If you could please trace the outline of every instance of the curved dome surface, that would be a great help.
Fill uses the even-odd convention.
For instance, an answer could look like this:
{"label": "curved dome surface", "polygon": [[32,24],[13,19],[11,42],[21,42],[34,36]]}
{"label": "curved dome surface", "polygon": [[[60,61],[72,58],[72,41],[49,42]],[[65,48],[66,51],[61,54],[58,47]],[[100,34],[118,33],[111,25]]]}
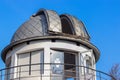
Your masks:
{"label": "curved dome surface", "polygon": [[93,49],[93,51],[95,55],[96,61],[99,59],[100,53],[98,49],[94,45],[89,42],[90,37],[83,23],[75,17],[68,14],[64,14],[58,15],[55,11],[42,9],[40,10],[34,15],[32,15],[30,19],[21,25],[18,29],[14,34],[11,40],[11,42],[8,46],[4,48],[1,54],[3,60],[5,63],[5,59],[8,51],[13,49],[13,47],[20,44],[25,42],[25,43],[29,44],[30,41],[41,40],[47,40],[45,39],[53,41],[56,39],[61,40],[66,40],[76,42],[76,44],[81,44],[91,49]]}
{"label": "curved dome surface", "polygon": [[66,36],[74,36],[72,37],[76,36],[79,40],[80,37],[80,39],[84,39],[89,40],[89,37],[90,39],[88,32],[87,34],[86,28],[85,28],[83,23],[76,18],[72,16],[67,14],[63,14],[59,16],[56,12],[51,10],[46,10],[44,9],[39,11],[34,15],[29,19],[29,20],[22,24],[19,28],[15,33],[13,36],[12,40],[11,41],[11,42],[15,42],[17,41],[26,39],[36,37],[44,36],[48,36],[52,34],[56,34],[60,35],[61,34],[63,36],[65,36],[65,34],[69,34]]}

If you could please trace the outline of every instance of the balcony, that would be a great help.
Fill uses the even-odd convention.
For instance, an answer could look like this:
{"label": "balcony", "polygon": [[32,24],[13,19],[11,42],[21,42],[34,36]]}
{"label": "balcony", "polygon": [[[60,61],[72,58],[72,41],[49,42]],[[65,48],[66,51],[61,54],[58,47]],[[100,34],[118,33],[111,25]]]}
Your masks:
{"label": "balcony", "polygon": [[113,78],[109,75],[101,71],[96,70],[83,66],[74,65],[68,64],[52,63],[41,63],[37,64],[23,65],[11,67],[3,69],[0,70],[0,80],[116,80]]}

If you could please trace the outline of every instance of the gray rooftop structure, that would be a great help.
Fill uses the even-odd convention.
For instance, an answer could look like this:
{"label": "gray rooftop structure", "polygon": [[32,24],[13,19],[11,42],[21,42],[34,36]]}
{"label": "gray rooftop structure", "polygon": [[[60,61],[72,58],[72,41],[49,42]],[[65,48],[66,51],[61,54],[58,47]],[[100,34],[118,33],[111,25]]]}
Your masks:
{"label": "gray rooftop structure", "polygon": [[96,46],[95,46],[91,43],[90,42],[90,37],[82,21],[79,20],[75,17],[71,15],[67,14],[62,14],[60,15],[56,13],[56,12],[52,10],[40,9],[37,13],[31,16],[29,20],[23,23],[14,34],[11,40],[11,42],[8,46],[3,49],[2,53],[2,57],[3,61],[5,61],[6,53],[15,46],[22,43],[36,40],[53,39],[57,39],[73,41],[80,44],[87,46],[88,48],[92,48],[94,52],[96,60],[97,61],[98,61],[100,54],[100,53]]}
{"label": "gray rooftop structure", "polygon": [[[30,38],[35,37],[46,36],[51,35],[51,31],[54,35],[55,34],[61,35],[60,34],[64,36],[66,34],[68,34],[74,37],[75,36],[81,39],[84,39],[89,40],[90,37],[89,36],[88,32],[87,32],[85,27],[83,23],[81,21],[74,17],[70,15],[66,14],[59,15],[54,11],[50,10],[46,10],[44,9],[39,11],[34,15],[32,15],[30,19],[21,25],[18,30],[17,30],[13,36],[12,40],[10,41],[13,42],[21,40]],[[67,27],[68,26],[70,27]]]}

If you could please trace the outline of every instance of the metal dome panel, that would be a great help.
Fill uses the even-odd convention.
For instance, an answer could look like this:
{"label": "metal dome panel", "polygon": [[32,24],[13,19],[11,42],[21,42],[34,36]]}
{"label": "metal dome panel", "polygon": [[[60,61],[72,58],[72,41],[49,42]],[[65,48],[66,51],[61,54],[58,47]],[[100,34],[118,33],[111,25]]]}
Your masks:
{"label": "metal dome panel", "polygon": [[62,32],[61,25],[61,21],[59,15],[54,11],[52,10],[48,10],[42,9],[38,11],[35,15],[36,16],[41,14],[42,13],[43,13],[47,21],[47,29],[48,31],[57,32]]}
{"label": "metal dome panel", "polygon": [[49,10],[47,10],[47,11],[49,18],[48,16],[49,22],[48,30],[50,31],[57,32],[62,32],[61,23],[60,17],[59,16],[56,12]]}
{"label": "metal dome panel", "polygon": [[12,42],[18,41],[24,39],[37,36],[43,36],[44,34],[44,29],[42,28],[46,28],[42,26],[46,26],[47,23],[44,16],[42,15],[38,15],[40,16],[37,16],[33,18],[32,18],[20,26],[20,27],[15,33],[11,41]]}

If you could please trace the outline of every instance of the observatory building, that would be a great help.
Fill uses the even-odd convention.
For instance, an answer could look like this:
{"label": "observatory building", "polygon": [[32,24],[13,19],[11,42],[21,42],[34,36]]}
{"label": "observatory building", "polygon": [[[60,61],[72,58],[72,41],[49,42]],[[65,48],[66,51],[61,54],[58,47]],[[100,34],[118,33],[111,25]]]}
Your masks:
{"label": "observatory building", "polygon": [[96,70],[96,64],[99,59],[100,55],[100,53],[98,49],[91,43],[90,42],[90,37],[83,23],[75,17],[68,14],[64,14],[58,15],[55,11],[42,9],[35,14],[31,16],[29,20],[23,23],[14,34],[9,45],[3,49],[2,53],[2,58],[7,68],[0,70],[0,80],[98,80],[104,80],[101,75],[104,74]]}

